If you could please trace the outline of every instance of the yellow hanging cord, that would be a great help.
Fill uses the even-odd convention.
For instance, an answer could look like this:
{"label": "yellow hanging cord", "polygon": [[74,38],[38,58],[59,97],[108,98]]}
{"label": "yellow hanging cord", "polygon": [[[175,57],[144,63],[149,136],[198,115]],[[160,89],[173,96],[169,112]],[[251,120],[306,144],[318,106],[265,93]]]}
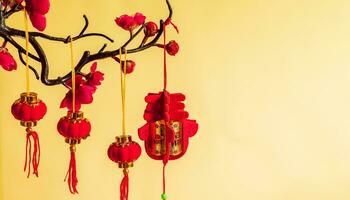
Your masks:
{"label": "yellow hanging cord", "polygon": [[125,49],[124,56],[124,61],[122,61],[122,49],[119,49],[119,56],[120,64],[121,70],[120,68],[121,86],[122,106],[122,133],[124,137],[126,134],[126,127],[125,112],[125,108],[126,84],[126,70],[127,64],[126,66],[127,60],[127,52]]}
{"label": "yellow hanging cord", "polygon": [[25,8],[24,9],[24,16],[25,32],[25,45],[26,55],[25,59],[26,69],[26,91],[28,95],[30,92],[30,85],[29,68],[29,38],[28,25],[28,21],[27,12]]}
{"label": "yellow hanging cord", "polygon": [[75,81],[76,83],[75,78],[76,80],[75,75],[74,60],[73,49],[73,40],[74,39],[70,38],[70,46],[71,60],[72,80],[72,111],[74,114],[75,110],[75,103],[76,97],[75,88],[76,86]]}

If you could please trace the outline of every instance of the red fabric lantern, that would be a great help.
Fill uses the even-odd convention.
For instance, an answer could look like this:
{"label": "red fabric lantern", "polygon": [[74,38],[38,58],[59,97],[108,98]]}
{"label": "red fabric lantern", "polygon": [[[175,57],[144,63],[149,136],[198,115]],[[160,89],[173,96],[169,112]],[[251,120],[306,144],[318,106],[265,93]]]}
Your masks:
{"label": "red fabric lantern", "polygon": [[144,115],[144,119],[148,122],[145,125],[139,128],[138,133],[141,140],[145,141],[145,148],[149,157],[156,160],[163,160],[163,193],[161,197],[163,200],[167,199],[165,191],[165,167],[169,160],[174,160],[183,156],[187,152],[189,138],[195,135],[198,129],[198,125],[195,120],[191,120],[187,119],[189,115],[184,109],[185,105],[181,102],[185,100],[185,95],[179,93],[171,94],[164,89],[163,92],[148,94],[145,98],[147,105]]}
{"label": "red fabric lantern", "polygon": [[163,164],[163,192],[161,196],[163,200],[167,199],[165,188],[165,168],[169,160],[174,160],[183,156],[187,152],[189,138],[195,135],[198,130],[198,125],[195,120],[188,120],[189,113],[184,110],[185,106],[183,102],[185,99],[185,95],[178,93],[171,94],[166,90],[167,86],[167,68],[166,59],[167,51],[170,55],[174,55],[178,52],[179,46],[175,41],[172,41],[166,46],[166,28],[170,23],[178,33],[178,29],[172,22],[170,17],[164,22],[163,31],[163,45],[156,45],[163,48],[164,69],[164,84],[163,91],[156,93],[150,93],[144,98],[147,103],[147,106],[144,113],[144,118],[147,122],[145,125],[138,129],[138,133],[141,140],[145,141],[145,148],[149,157],[156,160],[162,160]]}
{"label": "red fabric lantern", "polygon": [[122,48],[119,51],[119,59],[115,59],[120,63],[121,95],[122,109],[122,135],[116,137],[116,141],[109,146],[107,153],[108,157],[114,162],[118,164],[119,168],[122,168],[124,176],[120,184],[120,200],[128,200],[129,186],[129,168],[133,166],[135,161],[140,157],[141,153],[141,147],[137,142],[133,141],[131,135],[126,135],[126,120],[125,115],[126,111],[125,107],[126,99],[126,77],[128,73],[127,65],[129,61],[127,59],[126,50],[124,56],[124,60],[122,60]]}
{"label": "red fabric lantern", "polygon": [[[38,168],[40,161],[40,146],[38,134],[32,128],[36,126],[38,121],[42,119],[47,112],[47,108],[45,104],[42,100],[38,99],[37,94],[32,92],[27,93],[22,93],[19,99],[14,102],[11,108],[11,111],[14,117],[18,120],[20,120],[20,124],[25,127],[27,127],[26,130],[27,135],[26,138],[26,151],[24,171],[28,169],[28,173],[27,177],[31,176],[30,175],[31,169],[31,163],[33,168],[33,172],[38,178]],[[32,137],[34,148],[32,154],[31,150],[31,139]]]}
{"label": "red fabric lantern", "polygon": [[139,144],[133,141],[131,136],[119,136],[117,137],[116,138],[116,142],[112,143],[109,147],[107,152],[108,156],[112,161],[117,163],[120,168],[126,168],[132,166],[133,166],[133,162],[137,160],[140,157],[141,153],[141,148]]}
{"label": "red fabric lantern", "polygon": [[107,152],[109,159],[118,164],[119,168],[122,168],[124,176],[121,182],[120,187],[120,200],[127,200],[128,198],[129,186],[129,179],[128,175],[129,171],[128,169],[134,165],[134,161],[135,161],[140,157],[141,153],[141,148],[139,144],[133,141],[131,136],[127,135],[123,135],[121,136],[117,136],[116,138],[116,142],[112,143],[109,147]]}
{"label": "red fabric lantern", "polygon": [[188,145],[189,138],[195,135],[198,129],[198,125],[195,120],[191,120],[187,119],[189,114],[184,109],[185,105],[181,102],[185,100],[185,95],[179,93],[171,94],[165,90],[156,94],[151,93],[146,96],[145,101],[148,103],[144,114],[144,118],[148,123],[139,129],[139,136],[141,140],[145,141],[145,148],[148,155],[153,159],[158,160],[162,160],[165,162],[177,159],[183,156],[186,152]]}
{"label": "red fabric lantern", "polygon": [[68,111],[67,116],[62,117],[59,121],[57,125],[57,129],[60,134],[65,138],[65,142],[70,145],[70,149],[71,155],[69,167],[66,175],[65,182],[68,177],[68,184],[70,192],[73,194],[79,193],[78,192],[76,187],[78,182],[76,168],[76,158],[75,160],[76,144],[80,144],[81,139],[85,139],[90,136],[91,126],[90,122],[85,118],[83,112],[79,111],[75,112]]}

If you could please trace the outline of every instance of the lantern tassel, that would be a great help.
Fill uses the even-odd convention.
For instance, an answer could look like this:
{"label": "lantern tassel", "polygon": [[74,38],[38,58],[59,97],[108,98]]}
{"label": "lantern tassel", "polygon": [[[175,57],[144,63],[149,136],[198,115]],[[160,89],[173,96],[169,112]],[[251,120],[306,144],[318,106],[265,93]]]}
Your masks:
{"label": "lantern tassel", "polygon": [[[27,128],[26,131],[27,131],[26,140],[26,153],[25,160],[24,171],[28,170],[27,178],[29,178],[31,171],[31,166],[29,165],[32,165],[33,169],[33,174],[35,174],[38,178],[38,169],[40,161],[40,146],[39,137],[37,133],[38,132],[33,131],[29,128]],[[31,137],[33,141],[33,154],[32,151],[32,146]]]}
{"label": "lantern tassel", "polygon": [[126,169],[123,170],[124,176],[121,182],[120,187],[120,200],[128,200],[129,186],[129,180],[128,173],[128,169],[124,168]]}
{"label": "lantern tassel", "polygon": [[67,177],[68,179],[68,183],[69,189],[72,194],[78,194],[78,192],[76,188],[78,182],[76,170],[76,163],[75,154],[76,148],[75,150],[75,145],[71,145],[70,148],[71,155],[69,167],[65,178],[64,181],[67,181]]}

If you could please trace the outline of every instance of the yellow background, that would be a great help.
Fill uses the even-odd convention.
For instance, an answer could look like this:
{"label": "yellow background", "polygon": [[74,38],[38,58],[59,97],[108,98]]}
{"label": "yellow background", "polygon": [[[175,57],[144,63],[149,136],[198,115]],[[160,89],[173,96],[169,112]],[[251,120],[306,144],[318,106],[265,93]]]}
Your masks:
{"label": "yellow background", "polygon": [[[176,35],[172,30],[168,37],[178,40],[181,46],[180,52],[176,58],[169,58],[169,91],[187,94],[186,106],[191,118],[199,120],[200,128],[198,134],[191,139],[187,154],[181,159],[170,163],[167,169],[167,192],[170,200],[200,199],[271,200],[350,200],[350,54],[350,0],[219,0],[215,1],[185,0],[173,0],[174,22],[179,25],[181,35]],[[67,169],[69,159],[68,146],[56,130],[56,123],[65,113],[65,109],[59,109],[59,104],[66,91],[64,87],[45,87],[32,77],[32,87],[46,103],[49,109],[47,114],[36,129],[40,134],[42,149],[42,158],[40,166],[40,178],[27,179],[23,169],[25,140],[24,129],[10,114],[10,106],[24,89],[24,69],[22,64],[16,72],[6,72],[0,69],[0,117],[1,199],[8,200],[30,199],[41,200],[69,200],[73,199],[90,200],[118,200],[121,171],[106,157],[106,149],[120,131],[120,103],[118,65],[110,59],[99,62],[99,69],[105,73],[105,80],[95,95],[94,103],[82,108],[93,125],[92,136],[78,145],[77,158],[79,183],[78,188],[80,195],[71,196],[63,179]],[[164,0],[118,0],[96,1],[88,0],[52,1],[46,33],[62,36],[78,33],[83,25],[82,14],[87,14],[90,20],[89,31],[104,32],[116,40],[114,44],[109,45],[109,49],[118,48],[129,36],[114,25],[114,18],[125,13],[143,12],[151,20],[157,21],[168,14]],[[143,99],[147,92],[158,92],[162,87],[162,55],[160,49],[154,48],[129,57],[137,62],[136,72],[128,77],[127,110],[127,130],[138,141],[136,129],[145,123],[142,116],[145,105]],[[130,200],[149,200],[160,199],[161,187],[161,162],[152,161],[144,152],[131,171]],[[51,65],[50,77],[54,78],[69,71],[69,46],[41,40]],[[85,48],[95,52],[106,42],[98,38],[78,41],[75,45],[75,54],[77,60]],[[7,23],[18,28],[23,27],[21,13]]]}

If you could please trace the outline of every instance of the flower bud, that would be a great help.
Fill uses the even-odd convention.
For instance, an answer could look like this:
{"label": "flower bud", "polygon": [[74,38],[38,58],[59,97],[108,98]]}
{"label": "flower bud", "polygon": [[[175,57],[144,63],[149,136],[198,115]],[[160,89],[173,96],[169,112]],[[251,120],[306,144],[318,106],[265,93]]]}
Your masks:
{"label": "flower bud", "polygon": [[149,22],[148,22],[144,30],[145,36],[147,37],[151,37],[157,34],[158,32],[158,28],[157,24],[151,21]]}
{"label": "flower bud", "polygon": [[178,43],[174,40],[171,41],[167,44],[165,48],[166,48],[167,53],[172,56],[174,56],[178,53],[179,49],[179,47]]}

